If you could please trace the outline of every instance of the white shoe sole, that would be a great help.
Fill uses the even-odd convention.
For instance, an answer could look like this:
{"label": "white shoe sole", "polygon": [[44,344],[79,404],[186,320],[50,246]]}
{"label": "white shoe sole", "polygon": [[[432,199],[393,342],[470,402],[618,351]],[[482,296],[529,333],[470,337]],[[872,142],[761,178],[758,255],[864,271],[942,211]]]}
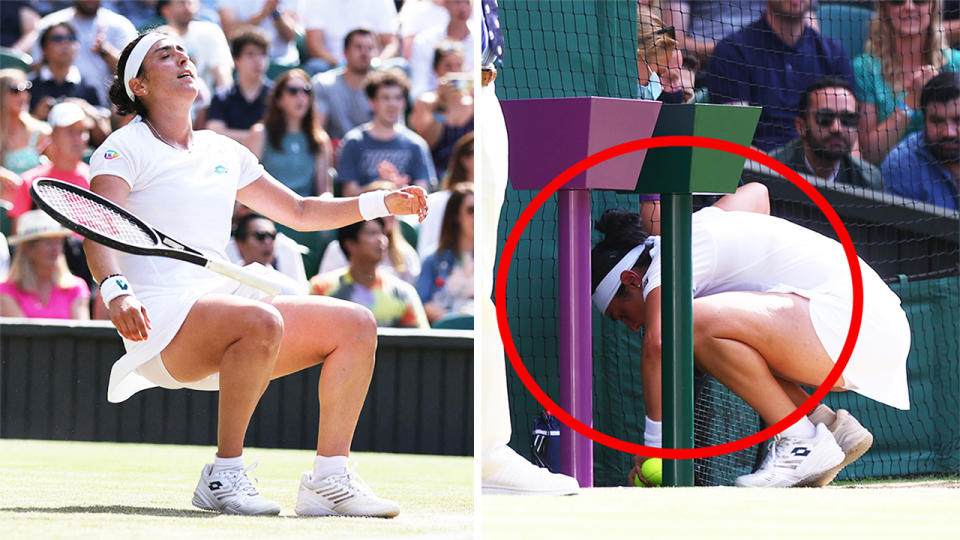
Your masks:
{"label": "white shoe sole", "polygon": [[805,485],[811,487],[823,487],[831,483],[842,469],[851,463],[863,456],[872,446],[874,439],[871,433],[867,432],[867,436],[850,448],[845,454],[844,460],[837,466],[829,470],[822,475],[808,481]]}
{"label": "white shoe sole", "polygon": [[542,490],[534,490],[521,488],[501,486],[481,486],[481,495],[537,495],[558,496],[575,495],[579,493],[579,489],[564,489]]}
{"label": "white shoe sole", "polygon": [[280,509],[273,510],[269,509],[255,513],[245,513],[239,512],[228,506],[224,508],[220,508],[214,501],[209,500],[209,497],[201,492],[195,492],[192,501],[193,506],[205,510],[231,515],[248,515],[252,516],[261,515],[279,515]]}

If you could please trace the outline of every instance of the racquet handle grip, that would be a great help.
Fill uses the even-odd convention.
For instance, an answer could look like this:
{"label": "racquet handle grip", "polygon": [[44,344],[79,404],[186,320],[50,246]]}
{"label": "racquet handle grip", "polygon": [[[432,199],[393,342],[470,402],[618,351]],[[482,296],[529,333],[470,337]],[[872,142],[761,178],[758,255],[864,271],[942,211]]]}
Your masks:
{"label": "racquet handle grip", "polygon": [[208,260],[204,266],[210,270],[232,278],[239,282],[256,288],[275,296],[280,294],[282,290],[282,286],[274,281],[235,264],[226,261]]}

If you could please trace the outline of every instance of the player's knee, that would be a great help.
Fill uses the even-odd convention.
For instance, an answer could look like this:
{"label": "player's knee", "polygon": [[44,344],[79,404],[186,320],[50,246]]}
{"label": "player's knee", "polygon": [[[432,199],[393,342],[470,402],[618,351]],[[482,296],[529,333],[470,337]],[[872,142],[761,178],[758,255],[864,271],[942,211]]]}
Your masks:
{"label": "player's knee", "polygon": [[278,348],[283,336],[284,326],[282,315],[275,307],[267,304],[253,306],[245,312],[244,336],[257,342],[266,348],[273,349]]}

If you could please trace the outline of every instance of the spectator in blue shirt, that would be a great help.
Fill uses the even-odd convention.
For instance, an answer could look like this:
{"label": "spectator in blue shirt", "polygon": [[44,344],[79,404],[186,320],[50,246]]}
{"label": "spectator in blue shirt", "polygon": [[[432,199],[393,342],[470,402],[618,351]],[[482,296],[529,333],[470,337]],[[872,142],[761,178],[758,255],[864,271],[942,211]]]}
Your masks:
{"label": "spectator in blue shirt", "polygon": [[840,76],[853,88],[855,84],[850,61],[841,44],[823,36],[810,25],[810,1],[798,2],[770,0],[763,17],[739,31],[727,36],[717,44],[707,66],[706,82],[712,103],[762,106],[763,110],[753,143],[757,148],[766,151],[779,147],[798,136],[795,126],[796,106],[804,89],[824,76]]}
{"label": "spectator in blue shirt", "polygon": [[935,76],[923,88],[920,99],[925,128],[908,136],[891,151],[880,166],[888,191],[901,196],[954,210],[960,209],[958,202],[958,184],[960,180],[960,73],[948,71]]}
{"label": "spectator in blue shirt", "polygon": [[[362,187],[378,179],[385,178],[402,186],[413,183],[429,190],[437,184],[436,175],[428,146],[424,139],[398,122],[405,108],[409,84],[402,72],[387,70],[371,72],[365,85],[365,90],[373,112],[373,120],[349,130],[342,139],[337,164],[338,177],[336,182],[341,184],[342,196],[358,196]],[[386,178],[387,170],[390,177]]]}
{"label": "spectator in blue shirt", "polygon": [[268,99],[272,84],[265,76],[269,62],[267,37],[258,27],[242,27],[231,38],[231,54],[234,61],[236,73],[236,83],[231,88],[218,92],[212,100],[206,119],[206,128],[243,143],[248,139],[250,128],[264,117]]}

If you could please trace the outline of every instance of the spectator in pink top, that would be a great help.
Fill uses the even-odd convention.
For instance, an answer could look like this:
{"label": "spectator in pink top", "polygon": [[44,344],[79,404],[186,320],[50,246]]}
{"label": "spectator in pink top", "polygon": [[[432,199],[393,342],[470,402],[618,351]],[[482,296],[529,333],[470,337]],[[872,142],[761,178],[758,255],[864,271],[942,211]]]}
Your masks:
{"label": "spectator in pink top", "polygon": [[19,222],[19,234],[9,239],[9,244],[17,248],[12,260],[7,280],[0,284],[0,317],[54,318],[65,319],[89,319],[89,289],[84,280],[70,273],[63,252],[63,238],[71,234],[41,210],[33,210],[22,215]]}

